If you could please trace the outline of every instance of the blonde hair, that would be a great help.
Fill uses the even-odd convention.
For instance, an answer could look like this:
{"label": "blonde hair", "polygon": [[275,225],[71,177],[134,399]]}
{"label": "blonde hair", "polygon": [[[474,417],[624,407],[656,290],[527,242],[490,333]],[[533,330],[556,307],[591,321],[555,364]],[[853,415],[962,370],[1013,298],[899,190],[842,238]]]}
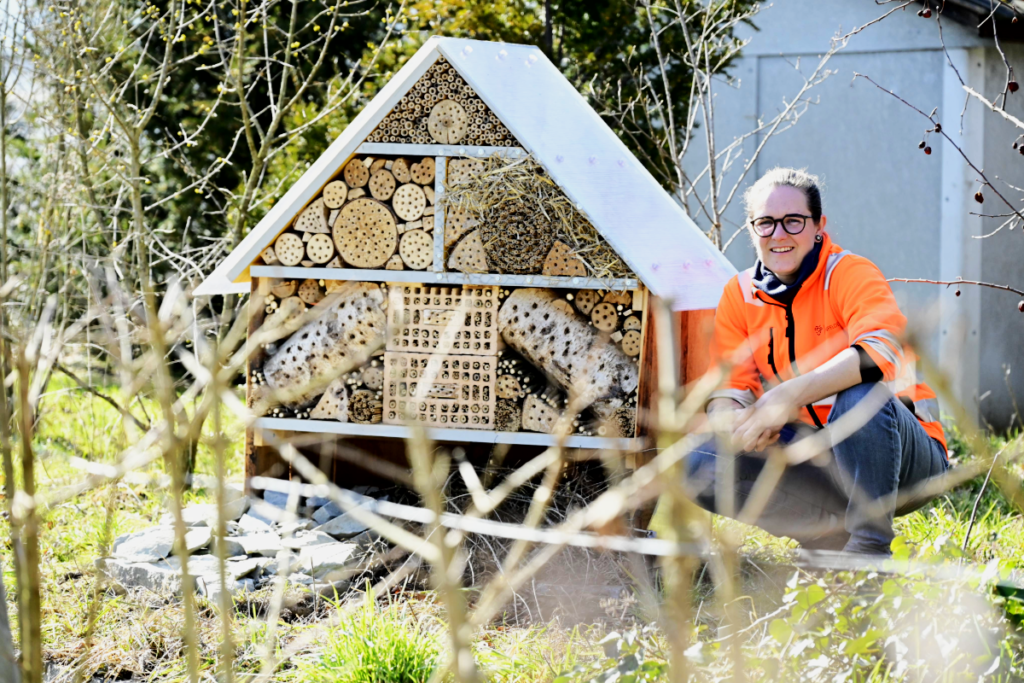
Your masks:
{"label": "blonde hair", "polygon": [[768,171],[744,192],[743,198],[748,220],[752,218],[752,207],[755,200],[764,192],[781,186],[792,187],[800,191],[805,195],[810,213],[815,223],[819,222],[822,215],[822,207],[821,180],[816,176],[808,173],[803,169],[797,169],[782,167],[777,167]]}

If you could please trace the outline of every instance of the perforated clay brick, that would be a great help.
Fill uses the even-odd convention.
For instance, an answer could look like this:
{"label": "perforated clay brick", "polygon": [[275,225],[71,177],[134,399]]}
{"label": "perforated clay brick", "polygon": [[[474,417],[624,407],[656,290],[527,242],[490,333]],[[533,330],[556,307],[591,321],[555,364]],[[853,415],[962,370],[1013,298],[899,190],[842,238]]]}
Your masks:
{"label": "perforated clay brick", "polygon": [[387,350],[409,352],[435,352],[462,355],[466,354],[492,356],[497,353],[499,336],[497,327],[498,299],[498,286],[434,287],[416,284],[406,285],[395,283],[389,287]]}
{"label": "perforated clay brick", "polygon": [[495,390],[497,356],[461,356],[415,353],[403,353],[387,351],[384,360],[383,423],[390,424],[407,424],[416,421],[427,427],[494,430]]}

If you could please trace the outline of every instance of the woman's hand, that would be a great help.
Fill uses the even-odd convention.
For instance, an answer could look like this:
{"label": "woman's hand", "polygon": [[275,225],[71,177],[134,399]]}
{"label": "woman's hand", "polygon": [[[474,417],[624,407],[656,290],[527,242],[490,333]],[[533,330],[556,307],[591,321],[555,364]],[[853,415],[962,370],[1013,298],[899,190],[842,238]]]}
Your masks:
{"label": "woman's hand", "polygon": [[733,433],[734,444],[742,451],[751,452],[762,451],[777,440],[782,427],[798,417],[799,405],[788,382],[784,382],[764,393],[756,403],[738,414]]}

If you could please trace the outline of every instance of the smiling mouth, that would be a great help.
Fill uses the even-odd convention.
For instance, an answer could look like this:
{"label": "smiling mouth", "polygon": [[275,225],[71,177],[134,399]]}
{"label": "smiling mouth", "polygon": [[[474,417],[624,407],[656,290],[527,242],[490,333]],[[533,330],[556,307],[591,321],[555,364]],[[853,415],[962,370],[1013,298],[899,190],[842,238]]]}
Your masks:
{"label": "smiling mouth", "polygon": [[782,253],[787,253],[793,250],[793,247],[777,247],[769,249],[773,253],[781,254]]}

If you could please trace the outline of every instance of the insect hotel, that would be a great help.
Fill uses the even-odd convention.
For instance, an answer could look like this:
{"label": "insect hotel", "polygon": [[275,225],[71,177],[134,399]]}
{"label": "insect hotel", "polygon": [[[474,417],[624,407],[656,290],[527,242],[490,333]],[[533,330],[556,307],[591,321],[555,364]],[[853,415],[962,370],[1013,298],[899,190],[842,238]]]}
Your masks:
{"label": "insect hotel", "polygon": [[[560,439],[570,448],[637,450],[656,378],[652,302],[656,296],[671,304],[683,349],[680,380],[694,379],[707,352],[697,330],[735,270],[538,48],[438,37],[430,38],[196,291],[197,295],[252,293],[247,400],[258,416],[247,433],[247,476],[264,473],[275,457],[263,443],[268,430],[283,438],[309,432],[356,441],[372,454],[400,453],[418,426],[437,442],[547,446]],[[570,419],[558,420],[571,403]]]}

